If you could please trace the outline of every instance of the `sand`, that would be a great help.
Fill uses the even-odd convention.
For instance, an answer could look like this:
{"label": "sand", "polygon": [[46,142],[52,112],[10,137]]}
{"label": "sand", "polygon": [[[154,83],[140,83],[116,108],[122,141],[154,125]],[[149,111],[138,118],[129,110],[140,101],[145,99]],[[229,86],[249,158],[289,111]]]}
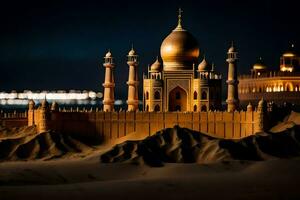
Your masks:
{"label": "sand", "polygon": [[[224,140],[177,127],[173,129],[162,130],[153,136],[146,138],[139,138],[137,133],[119,139],[114,143],[95,146],[83,142],[75,138],[52,132],[47,132],[37,135],[33,127],[9,130],[0,127],[0,147],[2,158],[0,165],[0,200],[13,199],[41,199],[46,200],[73,199],[127,199],[131,200],[140,199],[228,199],[281,199],[300,199],[299,183],[300,179],[300,164],[299,149],[300,129],[297,121],[300,117],[300,113],[293,113],[272,129],[273,132],[263,133],[240,140]],[[48,148],[41,148],[39,137],[48,138]],[[3,141],[11,148],[4,148]],[[23,148],[28,145],[34,148]]]}
{"label": "sand", "polygon": [[262,161],[277,158],[290,158],[300,156],[300,126],[296,125],[279,133],[261,133],[253,135],[237,140],[215,138],[198,132],[176,126],[173,128],[162,130],[151,136],[143,140],[137,141],[126,141],[115,146],[110,150],[101,156],[101,161],[105,163],[112,163],[125,162],[137,164],[146,164],[153,167],[158,167],[162,166],[166,163],[211,163],[223,161],[240,160]]}
{"label": "sand", "polygon": [[1,182],[0,191],[0,199],[43,199],[47,200],[68,198],[73,199],[90,199],[92,198],[103,199],[193,199],[197,198],[216,199],[300,199],[300,194],[298,184],[300,180],[300,160],[296,159],[282,160],[271,160],[260,162],[244,162],[238,161],[222,162],[211,164],[186,164],[168,163],[163,167],[150,167],[146,165],[134,165],[126,163],[101,164],[96,160],[65,161],[29,162],[23,163],[17,162],[0,164],[0,178]]}

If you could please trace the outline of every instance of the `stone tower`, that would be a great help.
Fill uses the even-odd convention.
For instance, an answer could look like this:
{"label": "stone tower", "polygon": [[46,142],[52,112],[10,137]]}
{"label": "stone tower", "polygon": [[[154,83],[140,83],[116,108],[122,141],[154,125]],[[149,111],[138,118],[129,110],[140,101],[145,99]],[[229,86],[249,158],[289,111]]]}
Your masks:
{"label": "stone tower", "polygon": [[266,130],[268,126],[267,113],[267,102],[263,99],[261,99],[258,104],[257,111],[257,116],[255,122],[256,124],[255,129],[255,133],[262,132]]}
{"label": "stone tower", "polygon": [[234,112],[239,107],[238,90],[237,68],[237,62],[238,58],[237,57],[237,53],[233,45],[234,44],[232,44],[227,53],[228,57],[226,61],[227,61],[229,65],[228,68],[228,77],[227,82],[226,80],[228,86],[227,91],[228,91],[226,103],[227,103],[227,111],[230,112]]}
{"label": "stone tower", "polygon": [[32,126],[35,125],[34,120],[35,120],[34,118],[35,106],[35,102],[31,99],[30,101],[29,99],[28,108],[28,126]]}
{"label": "stone tower", "polygon": [[129,66],[129,74],[127,83],[128,87],[128,97],[127,101],[128,107],[128,111],[134,111],[138,110],[138,84],[139,86],[138,77],[138,73],[137,69],[138,63],[138,56],[133,48],[132,46],[132,48],[128,54],[128,59],[127,63]]}
{"label": "stone tower", "polygon": [[46,132],[49,128],[48,124],[49,116],[49,105],[46,99],[45,98],[42,102],[40,107],[38,111],[39,111],[39,115],[37,127],[39,133],[44,132]]}
{"label": "stone tower", "polygon": [[115,103],[114,96],[114,90],[115,86],[114,79],[113,70],[114,66],[113,59],[112,55],[110,51],[108,51],[105,56],[103,65],[105,68],[105,79],[103,84],[104,90],[103,109],[105,112],[109,112],[113,111],[114,107],[114,101]]}

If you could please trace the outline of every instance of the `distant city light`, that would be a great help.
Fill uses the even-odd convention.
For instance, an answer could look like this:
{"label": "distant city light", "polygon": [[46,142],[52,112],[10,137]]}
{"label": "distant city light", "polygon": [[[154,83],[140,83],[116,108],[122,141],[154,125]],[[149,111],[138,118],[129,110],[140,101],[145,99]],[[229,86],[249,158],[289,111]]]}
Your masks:
{"label": "distant city light", "polygon": [[15,91],[9,92],[11,93],[4,92],[0,92],[0,104],[3,105],[24,105],[28,104],[28,100],[33,99],[31,100],[39,101],[45,99],[52,101],[63,102],[68,104],[70,103],[74,103],[75,100],[77,104],[78,103],[81,104],[85,104],[85,102],[89,102],[89,100],[94,101],[103,97],[102,93],[98,92],[99,93],[92,91],[86,91],[70,90],[69,92],[63,91],[65,90],[51,91],[34,92],[27,90],[24,91],[19,93]]}

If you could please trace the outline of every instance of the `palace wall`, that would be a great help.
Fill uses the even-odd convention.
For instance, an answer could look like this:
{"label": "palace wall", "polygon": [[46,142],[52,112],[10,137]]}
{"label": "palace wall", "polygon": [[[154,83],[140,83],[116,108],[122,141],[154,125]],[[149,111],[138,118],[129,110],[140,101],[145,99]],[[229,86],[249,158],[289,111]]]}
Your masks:
{"label": "palace wall", "polygon": [[17,115],[7,115],[1,117],[2,125],[9,127],[27,126],[36,125],[38,133],[47,130],[52,130],[66,134],[71,134],[84,139],[104,142],[108,142],[135,132],[141,137],[149,136],[165,128],[171,128],[177,125],[214,136],[219,138],[236,139],[248,136],[267,129],[265,117],[268,113],[261,109],[253,111],[252,108],[246,111],[226,112],[217,111],[199,112],[128,112],[124,111],[120,112],[115,112],[68,110],[59,111],[55,110],[37,108],[24,113],[17,117]]}
{"label": "palace wall", "polygon": [[[73,134],[81,137],[90,138],[95,138],[100,139],[105,142],[113,140],[127,135],[134,132],[138,133],[142,137],[150,136],[160,130],[167,128],[171,128],[176,125],[209,134],[218,137],[232,139],[239,138],[255,134],[259,124],[258,117],[258,111],[226,112],[217,112],[190,112],[186,113],[180,112],[51,112],[48,120],[47,118],[47,127],[58,132]],[[42,121],[38,118],[39,114],[39,110],[36,110],[35,115],[35,124],[38,128]]]}
{"label": "palace wall", "polygon": [[5,113],[2,111],[1,110],[0,117],[0,125],[4,127],[9,128],[19,127],[26,126],[28,123],[27,112],[23,112],[19,113],[15,111],[10,113]]}

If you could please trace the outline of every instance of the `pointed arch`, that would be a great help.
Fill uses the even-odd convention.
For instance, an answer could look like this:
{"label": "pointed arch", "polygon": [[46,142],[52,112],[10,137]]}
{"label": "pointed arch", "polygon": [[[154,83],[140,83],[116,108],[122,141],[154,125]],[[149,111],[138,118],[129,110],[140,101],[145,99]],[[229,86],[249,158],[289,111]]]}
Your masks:
{"label": "pointed arch", "polygon": [[159,91],[155,91],[154,95],[154,99],[161,99],[161,96]]}
{"label": "pointed arch", "polygon": [[155,112],[159,112],[160,110],[160,106],[159,105],[155,105],[154,110]]}
{"label": "pointed arch", "polygon": [[193,97],[195,101],[196,100],[198,99],[198,95],[197,91],[194,91]]}
{"label": "pointed arch", "polygon": [[184,89],[179,86],[177,86],[169,92],[169,96],[168,105],[169,111],[186,111],[187,109],[187,93]]}

